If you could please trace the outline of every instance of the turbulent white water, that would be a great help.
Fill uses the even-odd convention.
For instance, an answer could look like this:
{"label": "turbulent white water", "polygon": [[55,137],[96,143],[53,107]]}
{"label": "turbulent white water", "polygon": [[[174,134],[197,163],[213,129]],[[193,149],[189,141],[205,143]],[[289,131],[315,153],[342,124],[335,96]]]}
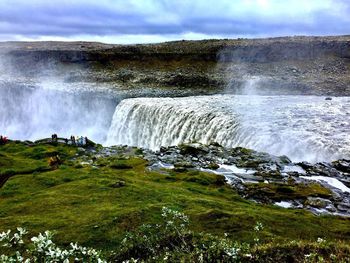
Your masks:
{"label": "turbulent white water", "polygon": [[49,137],[55,132],[61,137],[68,137],[72,135],[86,136],[95,141],[101,142],[105,140],[107,132],[109,128],[116,102],[111,99],[107,96],[86,90],[69,89],[69,85],[64,85],[46,85],[42,87],[30,87],[14,85],[0,85],[0,134],[7,136],[11,139],[34,140]]}
{"label": "turbulent white water", "polygon": [[324,182],[331,186],[340,190],[343,192],[347,192],[350,193],[350,188],[349,188],[341,182],[338,179],[325,176],[302,176],[300,177],[308,180],[312,180],[320,182]]}
{"label": "turbulent white water", "polygon": [[334,98],[330,102],[323,97],[309,96],[272,96],[216,95],[214,96],[202,96],[179,98],[140,98],[123,100],[116,108],[108,134],[106,144],[126,144],[153,149],[157,149],[161,146],[176,145],[183,142],[197,141],[206,144],[212,142],[216,142],[229,147],[241,146],[278,155],[287,155],[294,161],[306,160],[311,162],[322,161],[328,161],[341,158],[350,158],[350,97]]}
{"label": "turbulent white water", "polygon": [[127,97],[165,96],[185,95],[192,91],[190,89],[177,91],[155,88],[125,88],[112,83],[82,82],[65,82],[64,79],[43,76],[39,79],[16,78],[12,75],[2,74],[0,67],[0,134],[9,137],[10,139],[29,140],[35,140],[50,137],[54,132],[60,137],[68,137],[72,135],[79,136],[86,136],[96,142],[102,143],[106,140],[106,136],[109,129],[114,111],[117,104],[120,100]]}

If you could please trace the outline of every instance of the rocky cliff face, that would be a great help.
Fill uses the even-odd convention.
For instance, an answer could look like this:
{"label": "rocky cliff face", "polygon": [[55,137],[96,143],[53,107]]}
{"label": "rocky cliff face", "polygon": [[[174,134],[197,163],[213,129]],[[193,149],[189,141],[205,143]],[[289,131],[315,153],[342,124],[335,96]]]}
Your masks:
{"label": "rocky cliff face", "polygon": [[254,84],[254,93],[267,94],[305,94],[328,95],[350,95],[350,36],[340,36],[338,37],[293,37],[262,39],[183,41],[144,45],[110,45],[98,43],[76,42],[6,42],[0,44],[3,65],[0,69],[4,72],[27,77],[37,76],[43,73],[55,76],[59,75],[69,82],[114,82],[126,87],[141,86],[179,88],[189,88],[206,93],[221,91],[241,93],[245,93],[247,85]]}

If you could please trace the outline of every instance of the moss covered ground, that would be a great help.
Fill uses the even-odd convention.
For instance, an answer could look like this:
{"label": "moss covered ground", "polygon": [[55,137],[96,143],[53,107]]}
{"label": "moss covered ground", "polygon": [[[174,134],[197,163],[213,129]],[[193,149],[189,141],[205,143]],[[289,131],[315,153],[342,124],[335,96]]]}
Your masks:
{"label": "moss covered ground", "polygon": [[[150,171],[145,160],[139,155],[131,153],[111,157],[95,156],[87,151],[79,151],[76,147],[65,145],[36,144],[32,145],[21,142],[12,142],[0,146],[0,179],[8,179],[0,189],[0,231],[22,226],[35,233],[51,230],[56,232],[56,242],[64,245],[74,241],[103,250],[115,249],[127,231],[131,231],[146,223],[155,224],[161,219],[161,207],[170,207],[189,215],[191,230],[221,235],[226,233],[235,240],[242,242],[250,242],[254,237],[252,230],[257,221],[265,225],[260,238],[270,243],[289,242],[293,240],[306,243],[313,242],[320,237],[329,241],[342,244],[350,242],[350,219],[333,216],[316,216],[307,211],[281,208],[275,206],[258,204],[241,198],[231,187],[224,183],[222,176],[196,171]],[[59,155],[63,163],[57,167],[49,167],[48,158]],[[294,188],[286,190],[296,196],[303,195],[305,191],[314,191],[318,189]],[[92,164],[81,163],[79,157],[93,160]],[[262,190],[268,193],[277,189],[270,187]],[[330,194],[321,188],[322,194]],[[285,188],[278,193],[286,194]]]}

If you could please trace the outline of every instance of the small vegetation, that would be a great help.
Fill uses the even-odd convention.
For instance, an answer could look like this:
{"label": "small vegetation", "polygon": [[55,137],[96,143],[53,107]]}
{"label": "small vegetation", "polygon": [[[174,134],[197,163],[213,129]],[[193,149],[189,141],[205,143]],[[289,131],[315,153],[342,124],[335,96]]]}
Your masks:
{"label": "small vegetation", "polygon": [[283,244],[268,242],[261,244],[259,237],[264,228],[263,223],[257,222],[251,231],[254,238],[250,243],[244,243],[236,241],[226,233],[221,237],[202,232],[198,233],[191,231],[189,227],[189,219],[185,214],[163,206],[159,224],[143,224],[134,231],[126,233],[115,251],[105,251],[103,256],[100,251],[80,246],[76,243],[70,243],[68,247],[62,249],[52,241],[53,234],[47,231],[29,239],[24,237],[29,233],[24,229],[19,227],[13,235],[10,230],[0,233],[0,262],[23,262],[27,263],[34,262],[97,262],[101,263],[108,262],[268,262],[272,261],[279,262],[349,262],[350,246],[344,243],[335,243],[319,238],[314,242],[291,241]]}
{"label": "small vegetation", "polygon": [[66,263],[73,262],[97,262],[102,263],[107,262],[100,258],[100,253],[95,250],[80,246],[76,243],[70,243],[70,247],[66,249],[63,249],[58,246],[52,241],[53,233],[46,231],[43,235],[42,233],[29,239],[25,237],[28,233],[26,229],[18,227],[16,232],[12,234],[10,229],[9,231],[0,233],[0,243],[5,251],[4,254],[0,254],[0,262],[4,263],[21,262],[29,263],[32,262],[62,262]]}
{"label": "small vegetation", "polygon": [[[350,218],[331,216],[316,216],[304,210],[285,209],[273,206],[258,204],[241,198],[229,185],[225,184],[222,176],[197,171],[185,170],[180,171],[170,170],[156,172],[148,169],[146,161],[133,153],[122,153],[110,156],[89,152],[78,152],[77,148],[64,145],[28,145],[18,142],[10,142],[0,147],[0,178],[11,175],[0,189],[0,232],[20,226],[30,230],[36,237],[48,229],[55,233],[55,247],[69,251],[71,242],[76,242],[85,247],[93,247],[96,251],[100,249],[104,260],[119,261],[133,258],[148,261],[163,261],[166,257],[170,262],[177,258],[185,262],[211,262],[208,257],[216,259],[225,255],[230,263],[224,247],[237,248],[240,260],[250,262],[281,262],[289,257],[298,262],[317,262],[319,256],[328,262],[333,254],[336,259],[332,262],[348,262],[350,234]],[[292,195],[298,198],[311,193],[315,196],[329,195],[328,190],[316,184],[286,187],[278,184],[258,184],[251,187],[252,191],[260,191],[264,194],[277,195],[276,200],[283,199],[283,195]],[[189,219],[183,228],[175,230],[166,224],[171,216],[176,216]],[[49,164],[49,159],[58,154],[62,163],[53,168]],[[264,226],[258,234],[253,230],[257,221]],[[3,246],[0,253],[9,256],[15,256]],[[317,241],[318,237],[328,241],[321,246]],[[167,207],[171,209],[161,213],[162,207]],[[214,250],[209,252],[211,245]],[[175,227],[181,227],[180,222]],[[31,240],[24,238],[24,242]]]}

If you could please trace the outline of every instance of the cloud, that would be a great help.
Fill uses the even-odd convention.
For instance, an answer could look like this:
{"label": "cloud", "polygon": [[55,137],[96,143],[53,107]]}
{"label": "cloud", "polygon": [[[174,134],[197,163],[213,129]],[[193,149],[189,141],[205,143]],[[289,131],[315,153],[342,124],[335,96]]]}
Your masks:
{"label": "cloud", "polygon": [[136,39],[140,42],[153,42],[152,36],[156,39],[177,39],[202,36],[204,38],[227,37],[252,37],[290,35],[322,35],[349,34],[350,24],[350,2],[345,0],[310,0],[306,1],[300,0],[209,0],[205,1],[197,0],[188,1],[184,0],[173,1],[169,0],[132,0],[128,1],[120,0],[53,1],[41,0],[1,0],[0,5],[0,39],[4,40],[21,39],[79,39],[90,40],[107,39],[112,42],[129,37],[131,42]]}

